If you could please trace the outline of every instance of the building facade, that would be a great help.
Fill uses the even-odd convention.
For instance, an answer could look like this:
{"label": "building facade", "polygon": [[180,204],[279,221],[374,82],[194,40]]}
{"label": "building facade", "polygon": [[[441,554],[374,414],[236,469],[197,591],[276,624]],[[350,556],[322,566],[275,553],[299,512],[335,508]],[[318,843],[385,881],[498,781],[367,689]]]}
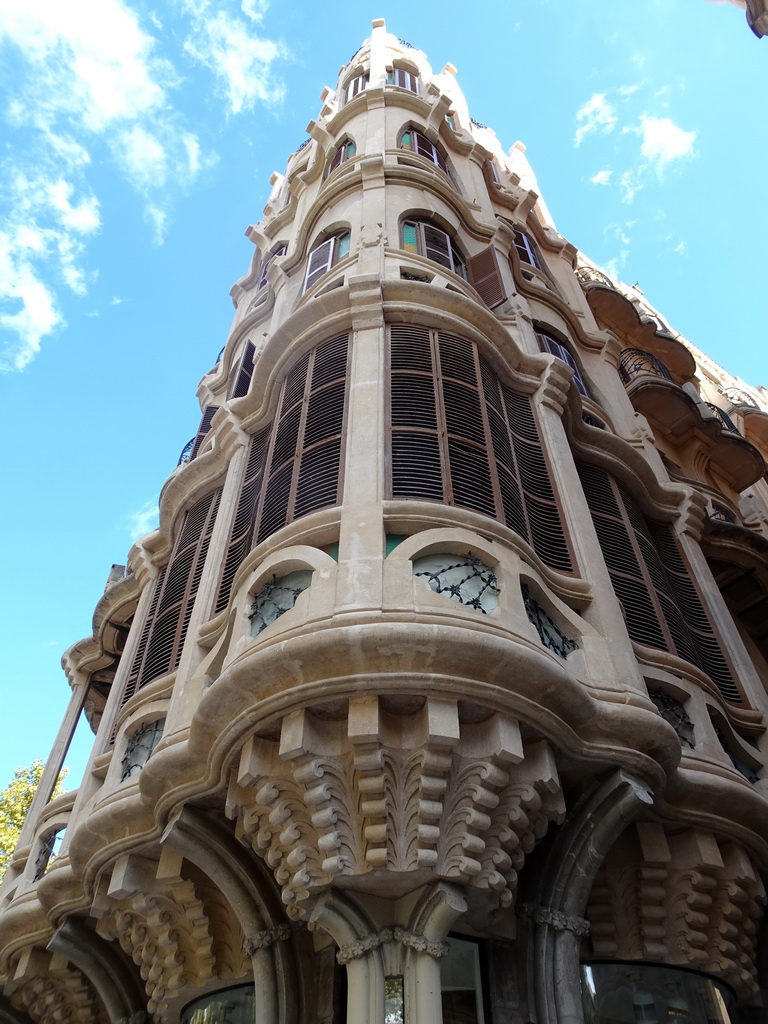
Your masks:
{"label": "building facade", "polygon": [[[519,142],[505,155],[491,131],[471,118],[450,64],[439,72],[377,20],[370,38],[343,69],[283,175],[274,175],[250,270],[231,290],[237,313],[222,355],[199,385],[202,424],[162,490],[159,528],[133,546],[126,568],[116,567],[94,614],[93,634],[64,655],[73,698],[0,895],[0,1020],[8,1024],[155,1022],[159,1024],[514,1024],[759,1021],[768,975],[763,919],[768,848],[765,716],[768,711],[768,394],[728,375],[667,325],[640,293],[611,281],[556,231]],[[75,722],[83,708],[96,736],[80,789],[49,800]]]}

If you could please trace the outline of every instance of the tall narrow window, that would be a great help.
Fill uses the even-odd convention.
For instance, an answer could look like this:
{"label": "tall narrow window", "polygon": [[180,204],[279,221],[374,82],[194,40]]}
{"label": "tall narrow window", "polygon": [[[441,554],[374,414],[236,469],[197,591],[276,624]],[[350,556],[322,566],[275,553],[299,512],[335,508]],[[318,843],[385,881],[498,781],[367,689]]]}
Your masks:
{"label": "tall narrow window", "polygon": [[387,85],[394,85],[408,90],[414,93],[418,93],[418,79],[416,75],[403,69],[395,68],[387,72]]}
{"label": "tall narrow window", "polygon": [[297,364],[283,383],[277,418],[272,425],[253,436],[215,605],[215,612],[223,610],[229,601],[233,579],[240,565],[253,546],[295,519],[320,509],[338,504],[341,498],[341,460],[346,391],[348,336],[344,335],[318,346]]}
{"label": "tall narrow window", "polygon": [[152,604],[136,654],[124,696],[124,702],[136,691],[154,679],[178,667],[203,570],[221,496],[221,488],[204,496],[186,514],[167,568],[159,575]]}
{"label": "tall narrow window", "polygon": [[327,172],[329,175],[340,165],[353,157],[356,153],[356,144],[351,140],[347,140],[338,146],[330,163]]}
{"label": "tall narrow window", "polygon": [[447,174],[448,170],[445,159],[440,150],[419,131],[412,128],[402,133],[400,140],[400,148],[414,152],[428,159]]}
{"label": "tall narrow window", "polygon": [[540,347],[543,352],[547,352],[567,363],[574,371],[573,379],[579,392],[585,397],[589,397],[589,392],[583,379],[580,368],[569,350],[561,343],[551,335],[544,331],[536,330],[536,336]]}
{"label": "tall narrow window", "polygon": [[255,348],[252,342],[248,342],[243,353],[237,373],[233,380],[231,387],[231,392],[228,397],[233,398],[244,397],[248,392],[253,373]]}
{"label": "tall narrow window", "polygon": [[391,493],[393,498],[435,501],[470,509],[501,521],[530,543],[545,563],[561,571],[571,572],[571,559],[529,398],[518,394],[501,381],[475,344],[443,332],[414,325],[391,325],[390,336]]}
{"label": "tall narrow window", "polygon": [[727,702],[742,705],[746,702],[733,677],[715,631],[673,532],[669,526],[646,519],[635,501],[623,487],[605,472],[594,467],[578,466],[579,473],[598,537],[615,592],[624,610],[629,635],[636,643],[668,651],[698,667],[711,678]]}
{"label": "tall narrow window", "polygon": [[353,98],[361,93],[367,88],[369,80],[368,72],[352,78],[346,86],[344,92],[344,103],[348,102]]}
{"label": "tall narrow window", "polygon": [[541,260],[533,243],[527,234],[517,229],[514,235],[514,245],[521,262],[528,264],[538,269],[541,269]]}
{"label": "tall narrow window", "polygon": [[466,280],[467,276],[465,262],[450,236],[444,231],[426,221],[404,221],[402,229],[403,235],[403,249],[415,252],[451,270]]}
{"label": "tall narrow window", "polygon": [[308,290],[321,277],[337,262],[344,256],[348,254],[350,249],[350,232],[345,232],[328,239],[311,251],[309,255],[304,286],[304,291]]}
{"label": "tall narrow window", "polygon": [[258,291],[265,286],[267,282],[267,272],[270,265],[275,258],[284,255],[287,251],[287,245],[281,244],[273,251],[267,254],[263,262],[257,288]]}

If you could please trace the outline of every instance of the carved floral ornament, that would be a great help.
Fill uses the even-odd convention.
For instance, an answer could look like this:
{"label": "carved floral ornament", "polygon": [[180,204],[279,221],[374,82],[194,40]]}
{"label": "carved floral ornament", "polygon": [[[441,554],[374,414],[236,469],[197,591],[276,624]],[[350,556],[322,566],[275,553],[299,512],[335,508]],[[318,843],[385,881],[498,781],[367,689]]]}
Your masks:
{"label": "carved floral ornament", "polygon": [[290,917],[305,917],[314,897],[339,880],[368,876],[374,893],[382,872],[413,872],[461,883],[483,892],[491,908],[511,906],[524,860],[551,824],[563,820],[565,806],[552,752],[544,741],[523,747],[517,722],[496,713],[480,723],[460,723],[457,702],[428,697],[419,711],[393,716],[378,697],[350,699],[347,718],[331,720],[305,709],[283,718],[279,742],[253,736],[243,748],[237,780],[231,785],[228,803],[230,814],[238,818],[241,834],[273,871]]}

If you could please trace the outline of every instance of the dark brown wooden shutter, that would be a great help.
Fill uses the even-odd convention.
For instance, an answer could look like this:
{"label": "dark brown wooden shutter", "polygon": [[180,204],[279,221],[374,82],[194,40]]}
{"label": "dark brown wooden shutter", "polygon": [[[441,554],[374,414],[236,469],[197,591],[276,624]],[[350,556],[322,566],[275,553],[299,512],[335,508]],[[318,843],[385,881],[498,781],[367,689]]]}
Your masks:
{"label": "dark brown wooden shutter", "polygon": [[478,292],[483,300],[489,308],[494,308],[505,300],[506,296],[496,255],[495,248],[491,245],[480,253],[467,259],[467,268],[470,282]]}
{"label": "dark brown wooden shutter", "polygon": [[428,158],[445,172],[448,173],[447,164],[440,150],[419,131],[413,130],[413,147],[417,153]]}
{"label": "dark brown wooden shutter", "polygon": [[229,398],[239,398],[247,395],[252,377],[254,368],[254,359],[255,347],[252,342],[247,342],[231,391]]}
{"label": "dark brown wooden shutter", "polygon": [[454,271],[454,266],[451,249],[451,242],[447,233],[427,223],[422,222],[418,225],[422,234],[424,249],[424,255],[429,259]]}
{"label": "dark brown wooden shutter", "polygon": [[333,259],[334,247],[336,239],[331,237],[310,253],[308,261],[304,290],[308,290],[314,283],[330,269]]}
{"label": "dark brown wooden shutter", "polygon": [[198,430],[193,442],[192,448],[189,457],[189,461],[194,460],[197,456],[204,440],[211,427],[212,421],[219,408],[218,406],[208,406],[204,410]]}
{"label": "dark brown wooden shutter", "polygon": [[140,689],[150,681],[175,669],[178,665],[202,574],[221,495],[221,488],[203,497],[186,515],[166,571],[158,584],[156,610],[151,617],[145,645],[136,675],[135,689]]}
{"label": "dark brown wooden shutter", "polygon": [[696,666],[709,675],[727,702],[744,705],[743,695],[734,680],[716,634],[673,532],[669,525],[648,521],[630,494],[606,473],[594,467],[577,466],[598,537],[615,592],[623,608],[630,637],[637,643],[668,651]]}
{"label": "dark brown wooden shutter", "polygon": [[486,361],[480,358],[475,344],[449,334],[411,325],[392,325],[390,332],[390,455],[392,498],[439,501],[477,511],[501,521],[531,544],[545,563],[561,571],[571,572],[571,558],[529,399],[504,387]]}
{"label": "dark brown wooden shutter", "polygon": [[348,144],[344,143],[337,148],[328,168],[328,175],[339,166],[344,161],[346,154],[346,145]]}
{"label": "dark brown wooden shutter", "polygon": [[244,477],[231,530],[229,543],[225,557],[213,612],[218,613],[226,607],[229,601],[233,579],[240,565],[252,547],[252,531],[261,492],[263,475],[270,435],[270,428],[266,428],[251,438]]}
{"label": "dark brown wooden shutter", "polygon": [[149,637],[154,621],[161,592],[163,588],[167,567],[163,567],[159,572],[155,585],[153,595],[134,658],[130,674],[127,680],[121,703],[121,707],[132,697],[137,687],[137,682],[143,664]]}

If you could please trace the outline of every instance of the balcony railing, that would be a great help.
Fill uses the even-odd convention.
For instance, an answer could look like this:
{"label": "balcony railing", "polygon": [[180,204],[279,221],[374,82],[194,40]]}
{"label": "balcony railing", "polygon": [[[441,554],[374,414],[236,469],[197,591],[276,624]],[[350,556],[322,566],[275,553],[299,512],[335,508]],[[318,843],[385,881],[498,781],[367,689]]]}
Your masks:
{"label": "balcony railing", "polygon": [[741,436],[741,433],[725,411],[712,403],[705,403],[710,410],[717,416],[721,423],[723,429]]}
{"label": "balcony railing", "polygon": [[639,349],[631,348],[623,351],[619,365],[619,372],[621,379],[625,386],[636,376],[649,375],[658,377],[674,383],[673,378],[666,366],[656,357],[650,353]]}
{"label": "balcony railing", "polygon": [[615,290],[614,284],[608,276],[595,268],[581,264],[576,270],[576,276],[582,284],[598,284]]}
{"label": "balcony railing", "polygon": [[710,519],[736,525],[738,525],[738,521],[734,515],[729,510],[719,503],[712,502],[709,514]]}
{"label": "balcony railing", "polygon": [[177,467],[191,460],[195,442],[197,435],[194,435],[185,445],[182,450],[177,463]]}

